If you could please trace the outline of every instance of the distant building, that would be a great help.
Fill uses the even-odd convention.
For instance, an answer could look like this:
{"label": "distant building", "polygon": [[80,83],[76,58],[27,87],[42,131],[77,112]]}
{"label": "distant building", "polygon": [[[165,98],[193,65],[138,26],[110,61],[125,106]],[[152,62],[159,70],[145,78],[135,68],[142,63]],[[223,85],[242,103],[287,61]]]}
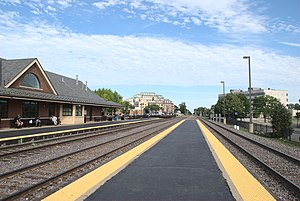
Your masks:
{"label": "distant building", "polygon": [[[252,88],[251,93],[251,99],[253,100],[255,97],[268,95],[273,97],[277,99],[285,106],[287,106],[288,102],[288,91],[286,90],[278,90],[267,88],[269,89],[256,88]],[[249,99],[249,91],[243,91],[239,89],[231,89],[230,92],[232,94],[238,94],[242,93],[243,94]],[[219,98],[223,97],[223,94],[219,94]]]}
{"label": "distant building", "polygon": [[145,108],[150,105],[157,105],[161,108],[159,112],[161,114],[173,114],[174,112],[174,105],[171,100],[167,99],[166,99],[161,95],[159,95],[153,92],[142,92],[138,94],[137,94],[131,98],[127,99],[126,101],[128,102],[135,107],[135,108],[130,111],[130,114],[135,115],[141,115],[145,114]]}

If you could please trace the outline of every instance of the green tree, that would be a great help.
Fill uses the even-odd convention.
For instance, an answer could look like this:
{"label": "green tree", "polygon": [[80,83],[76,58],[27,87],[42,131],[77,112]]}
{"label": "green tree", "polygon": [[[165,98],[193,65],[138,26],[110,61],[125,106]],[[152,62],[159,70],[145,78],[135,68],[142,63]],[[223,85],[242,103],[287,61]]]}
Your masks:
{"label": "green tree", "polygon": [[183,102],[179,104],[179,109],[181,112],[181,113],[186,115],[188,111],[187,110],[186,104],[187,103]]}
{"label": "green tree", "polygon": [[266,117],[270,117],[271,113],[274,111],[275,105],[276,107],[279,103],[280,104],[279,100],[271,96],[267,95],[263,96],[255,97],[253,101],[253,113],[254,117],[258,117],[262,114],[266,123]]}
{"label": "green tree", "polygon": [[123,102],[124,108],[121,109],[122,113],[127,114],[129,114],[129,110],[132,109],[136,108],[128,102],[126,101]]}
{"label": "green tree", "polygon": [[287,105],[288,109],[294,109],[295,106],[296,105],[291,103]]}
{"label": "green tree", "polygon": [[298,124],[300,116],[300,111],[299,113],[300,109],[300,104],[297,103],[295,104],[293,109],[297,110],[296,114],[297,122],[297,129],[299,126],[299,122]]}
{"label": "green tree", "polygon": [[300,104],[296,103],[293,108],[293,109],[298,110],[300,110]]}
{"label": "green tree", "polygon": [[289,110],[279,103],[279,104],[274,105],[274,107],[270,115],[272,119],[271,121],[273,130],[273,134],[275,138],[276,137],[290,138],[291,135],[293,131],[292,126],[292,116]]}
{"label": "green tree", "polygon": [[199,107],[195,109],[194,110],[194,114],[200,116],[209,116],[210,112],[210,109],[209,109],[205,107]]}
{"label": "green tree", "polygon": [[95,93],[104,99],[108,101],[110,101],[121,104],[124,104],[123,99],[123,98],[118,92],[114,91],[114,92],[110,89],[103,88],[101,89],[95,90]]}
{"label": "green tree", "polygon": [[[234,118],[241,118],[245,116],[245,112],[247,108],[244,107],[250,107],[248,106],[247,105],[247,101],[245,101],[245,99],[243,95],[235,94],[226,94],[225,99],[225,110],[226,116],[228,116]],[[217,103],[214,107],[214,112],[217,114],[222,114],[223,116],[224,106],[224,97],[223,97],[219,99]]]}
{"label": "green tree", "polygon": [[155,113],[159,111],[161,108],[159,105],[155,104],[151,104],[145,107],[145,109],[149,112],[147,112],[148,114],[151,110],[151,112],[155,112]]}
{"label": "green tree", "polygon": [[178,106],[176,105],[174,105],[174,111],[175,115],[178,111],[180,111]]}
{"label": "green tree", "polygon": [[243,107],[243,111],[242,112],[239,116],[240,117],[246,118],[250,111],[250,105],[249,101],[245,95],[243,94],[237,94],[238,97],[242,103]]}

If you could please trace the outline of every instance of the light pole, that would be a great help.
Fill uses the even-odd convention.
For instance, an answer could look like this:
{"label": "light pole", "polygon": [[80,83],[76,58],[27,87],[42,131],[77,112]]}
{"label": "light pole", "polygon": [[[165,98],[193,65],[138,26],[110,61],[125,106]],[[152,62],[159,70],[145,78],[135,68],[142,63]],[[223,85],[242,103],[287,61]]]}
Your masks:
{"label": "light pole", "polygon": [[299,117],[298,108],[296,113],[297,123],[297,129],[299,126],[298,125],[298,121]]}
{"label": "light pole", "polygon": [[253,133],[253,122],[252,118],[253,118],[252,110],[252,106],[251,91],[252,87],[251,89],[251,75],[250,60],[250,56],[244,56],[243,59],[248,59],[249,76],[249,89],[248,87],[249,93],[249,102],[250,106],[249,110],[250,114],[249,131],[251,133]]}
{"label": "light pole", "polygon": [[224,104],[223,111],[223,123],[226,124],[226,120],[225,111],[226,106],[225,103],[226,105],[225,96],[225,82],[223,81],[221,81],[219,82],[223,84],[223,95],[224,101],[223,99]]}

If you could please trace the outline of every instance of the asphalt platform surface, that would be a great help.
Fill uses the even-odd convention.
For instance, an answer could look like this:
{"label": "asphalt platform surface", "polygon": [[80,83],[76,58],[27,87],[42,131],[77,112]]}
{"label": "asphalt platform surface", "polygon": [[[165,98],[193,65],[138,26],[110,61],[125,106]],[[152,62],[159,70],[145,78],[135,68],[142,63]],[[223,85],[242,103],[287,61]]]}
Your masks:
{"label": "asphalt platform surface", "polygon": [[152,200],[155,201],[198,200],[208,201],[212,200],[215,201],[220,200],[225,201],[234,199],[225,180],[222,175],[197,124],[195,120],[187,120],[152,148],[143,154],[118,174],[112,178],[86,199],[86,201],[103,201],[107,200],[122,201],[132,201],[143,200],[148,201]]}

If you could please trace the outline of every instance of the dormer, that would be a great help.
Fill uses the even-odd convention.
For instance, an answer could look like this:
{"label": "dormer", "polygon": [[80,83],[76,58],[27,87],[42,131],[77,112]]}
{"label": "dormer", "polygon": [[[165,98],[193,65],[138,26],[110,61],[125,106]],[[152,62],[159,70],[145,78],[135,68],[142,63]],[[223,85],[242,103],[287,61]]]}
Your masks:
{"label": "dormer", "polygon": [[49,93],[57,95],[57,93],[42,67],[37,59],[19,59],[17,60],[5,60],[3,63],[3,67],[4,73],[3,71],[5,85],[3,86],[6,88],[16,88],[29,90],[34,91]]}

